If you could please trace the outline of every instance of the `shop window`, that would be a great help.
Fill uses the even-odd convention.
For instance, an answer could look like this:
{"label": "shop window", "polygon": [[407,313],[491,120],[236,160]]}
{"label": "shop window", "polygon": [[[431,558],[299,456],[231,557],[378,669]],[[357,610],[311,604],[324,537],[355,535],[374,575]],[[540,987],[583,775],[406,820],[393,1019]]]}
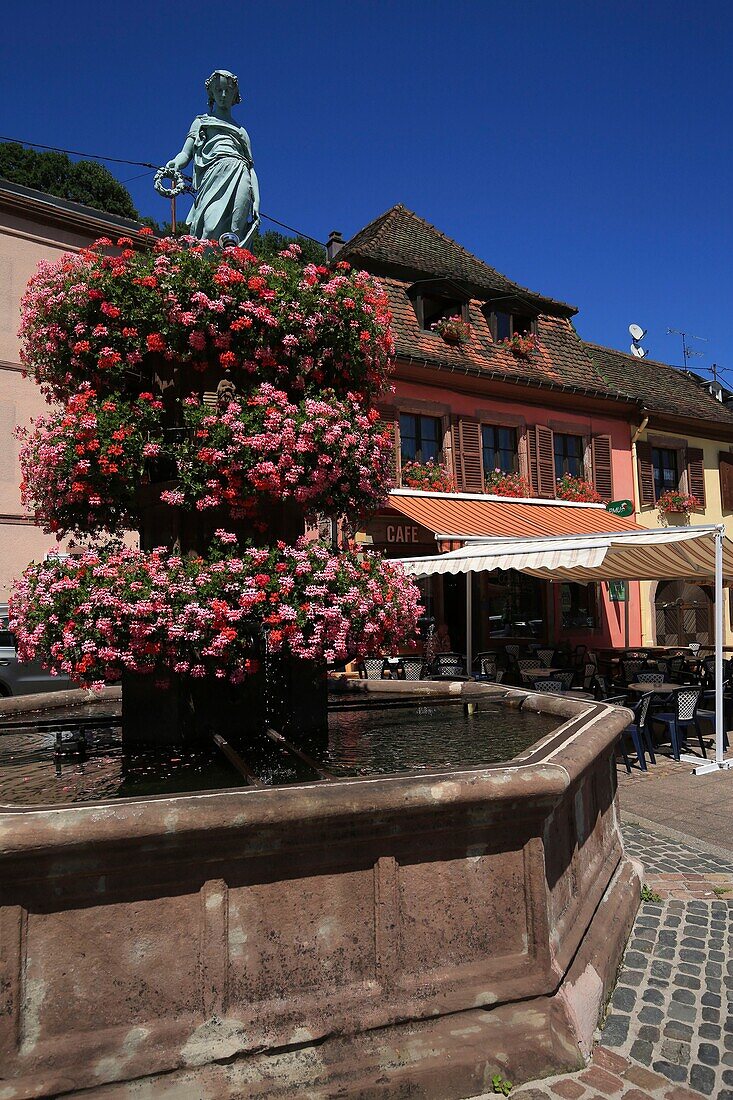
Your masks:
{"label": "shop window", "polygon": [[442,460],[442,441],[443,435],[441,418],[408,413],[401,413],[399,418],[400,428],[400,441],[401,459],[403,463],[414,461],[424,463],[432,459],[436,463]]}
{"label": "shop window", "polygon": [[512,570],[483,574],[480,589],[480,604],[482,620],[488,625],[488,639],[513,638],[525,638],[544,639],[546,634],[544,590],[546,582]]}
{"label": "shop window", "polygon": [[481,426],[483,469],[487,477],[492,471],[499,470],[504,473],[516,473],[518,469],[517,435],[516,429],[485,424]]}
{"label": "shop window", "polygon": [[590,584],[562,583],[561,588],[561,603],[562,625],[563,630],[578,629],[595,629],[598,624],[598,594],[597,585]]}
{"label": "shop window", "polygon": [[679,486],[678,452],[673,449],[652,447],[651,451],[654,482],[655,501],[665,492],[670,490],[676,491]]}
{"label": "shop window", "polygon": [[583,459],[584,445],[583,436],[563,434],[554,432],[554,454],[555,476],[559,479],[566,475],[580,478],[584,477],[584,464]]}

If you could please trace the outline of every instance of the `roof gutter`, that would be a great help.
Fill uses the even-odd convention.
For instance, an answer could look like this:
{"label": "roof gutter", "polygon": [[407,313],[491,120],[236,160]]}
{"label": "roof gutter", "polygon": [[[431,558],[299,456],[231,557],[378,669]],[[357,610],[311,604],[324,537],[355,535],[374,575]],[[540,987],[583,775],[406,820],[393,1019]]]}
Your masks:
{"label": "roof gutter", "polygon": [[636,443],[641,434],[647,426],[649,419],[649,414],[643,409],[643,419],[633,434],[631,440],[632,445]]}

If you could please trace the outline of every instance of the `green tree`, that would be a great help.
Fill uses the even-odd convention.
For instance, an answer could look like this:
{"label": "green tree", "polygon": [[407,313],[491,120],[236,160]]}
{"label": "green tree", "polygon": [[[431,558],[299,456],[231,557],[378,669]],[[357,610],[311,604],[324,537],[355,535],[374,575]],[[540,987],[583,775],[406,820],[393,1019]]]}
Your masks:
{"label": "green tree", "polygon": [[302,248],[302,263],[309,263],[322,264],[326,262],[326,251],[323,245],[309,238],[298,235],[294,238],[272,230],[268,230],[263,233],[256,234],[250,243],[250,250],[261,259],[271,259],[276,257],[278,253],[294,242]]}
{"label": "green tree", "polygon": [[0,176],[12,182],[67,200],[87,205],[114,215],[139,220],[139,215],[126,188],[117,180],[107,168],[95,162],[83,161],[74,162],[66,154],[47,151],[43,152],[27,149],[18,143],[1,143],[0,148]]}

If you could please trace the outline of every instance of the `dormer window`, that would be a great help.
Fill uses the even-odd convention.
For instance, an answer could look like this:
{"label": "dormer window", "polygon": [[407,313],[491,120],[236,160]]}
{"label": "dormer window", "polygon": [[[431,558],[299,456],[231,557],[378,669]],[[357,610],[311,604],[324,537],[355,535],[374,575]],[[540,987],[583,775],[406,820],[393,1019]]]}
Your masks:
{"label": "dormer window", "polygon": [[504,309],[495,308],[489,303],[484,311],[490,326],[492,338],[495,342],[510,340],[515,336],[522,336],[536,332],[536,321],[534,317],[528,314]]}
{"label": "dormer window", "polygon": [[462,295],[459,287],[449,282],[431,282],[413,285],[409,293],[420,329],[429,332],[435,332],[435,327],[442,320],[458,317],[465,322],[469,322],[469,305],[467,297]]}

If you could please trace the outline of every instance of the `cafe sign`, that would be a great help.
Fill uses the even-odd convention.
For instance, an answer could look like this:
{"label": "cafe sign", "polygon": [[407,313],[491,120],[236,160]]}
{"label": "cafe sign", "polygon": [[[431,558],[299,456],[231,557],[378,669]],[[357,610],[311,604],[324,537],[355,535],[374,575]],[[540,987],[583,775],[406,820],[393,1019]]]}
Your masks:
{"label": "cafe sign", "polygon": [[633,515],[634,509],[633,502],[627,499],[612,501],[608,502],[605,507],[607,512],[616,516],[623,517],[629,517]]}

